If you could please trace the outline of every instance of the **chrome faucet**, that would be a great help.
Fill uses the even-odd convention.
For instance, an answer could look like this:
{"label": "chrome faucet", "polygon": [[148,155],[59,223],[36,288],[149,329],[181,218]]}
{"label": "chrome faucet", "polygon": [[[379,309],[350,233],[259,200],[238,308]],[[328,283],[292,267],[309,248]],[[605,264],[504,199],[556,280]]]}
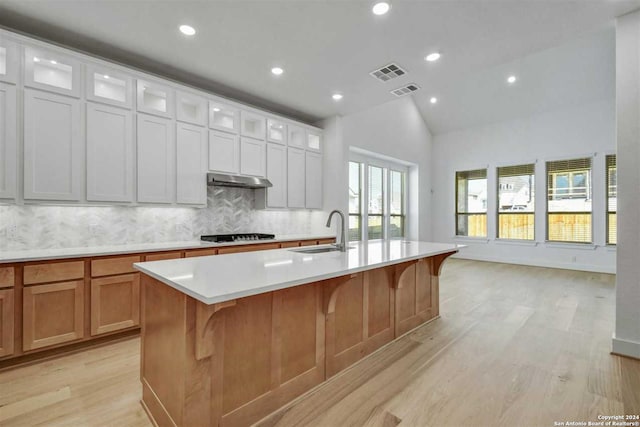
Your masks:
{"label": "chrome faucet", "polygon": [[333,210],[329,215],[326,225],[326,227],[331,227],[331,222],[333,215],[337,213],[341,219],[341,228],[340,243],[335,245],[340,251],[345,252],[347,251],[347,247],[345,242],[346,230],[346,226],[345,217],[342,211],[338,210]]}

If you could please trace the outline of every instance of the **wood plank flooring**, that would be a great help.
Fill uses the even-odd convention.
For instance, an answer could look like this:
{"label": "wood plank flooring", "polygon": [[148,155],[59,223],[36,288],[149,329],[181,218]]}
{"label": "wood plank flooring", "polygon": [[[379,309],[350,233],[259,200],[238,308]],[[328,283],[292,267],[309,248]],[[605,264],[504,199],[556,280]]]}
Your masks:
{"label": "wood plank flooring", "polygon": [[[259,427],[304,426],[515,426],[553,426],[555,421],[597,421],[597,415],[640,414],[640,361],[609,354],[614,323],[614,276],[610,275],[450,259],[445,265],[440,282],[441,318],[416,330],[259,423]],[[0,373],[0,426],[151,426],[139,403],[141,388],[139,382],[139,342],[137,338]]]}

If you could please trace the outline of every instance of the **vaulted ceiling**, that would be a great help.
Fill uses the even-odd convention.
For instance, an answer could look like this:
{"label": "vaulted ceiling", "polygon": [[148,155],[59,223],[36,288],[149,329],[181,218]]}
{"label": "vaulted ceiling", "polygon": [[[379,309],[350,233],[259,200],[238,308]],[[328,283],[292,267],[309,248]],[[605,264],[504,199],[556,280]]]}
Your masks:
{"label": "vaulted ceiling", "polygon": [[[0,0],[0,24],[198,86],[245,102],[310,122],[337,114],[346,115],[396,99],[390,90],[413,82],[422,88],[411,95],[433,133],[502,120],[613,96],[615,43],[612,19],[640,7],[640,0],[616,1],[552,0],[453,0],[439,1],[393,0],[390,13],[379,17],[371,14],[372,1],[271,0],[193,1],[188,0],[158,1],[80,0],[16,1]],[[382,84],[368,73],[393,61],[407,70],[407,74]],[[197,28],[197,34],[189,39],[176,29],[183,22]],[[425,55],[436,50],[442,54],[441,60],[430,64],[424,60]],[[285,73],[277,78],[269,70],[274,66],[284,67]],[[513,74],[519,78],[513,86],[506,85],[506,77]],[[345,95],[338,103],[330,97],[335,91]],[[431,104],[430,97],[438,97],[438,103]]]}

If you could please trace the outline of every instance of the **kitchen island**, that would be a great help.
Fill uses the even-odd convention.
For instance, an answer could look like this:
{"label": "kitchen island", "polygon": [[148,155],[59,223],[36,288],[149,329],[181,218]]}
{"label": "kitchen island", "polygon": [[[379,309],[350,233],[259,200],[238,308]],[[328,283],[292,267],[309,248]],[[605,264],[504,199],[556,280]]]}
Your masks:
{"label": "kitchen island", "polygon": [[444,260],[459,250],[457,245],[397,240],[355,244],[346,252],[319,252],[323,247],[272,250],[186,259],[138,263],[134,267],[142,272],[142,339],[141,360],[142,402],[149,416],[160,426],[225,425],[250,425],[417,326],[439,317],[438,278]]}

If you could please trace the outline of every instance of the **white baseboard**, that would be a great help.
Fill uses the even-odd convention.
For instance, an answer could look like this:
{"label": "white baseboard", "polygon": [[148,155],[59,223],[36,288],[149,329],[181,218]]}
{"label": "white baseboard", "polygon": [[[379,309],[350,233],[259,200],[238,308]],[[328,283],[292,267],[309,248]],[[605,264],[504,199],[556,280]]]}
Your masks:
{"label": "white baseboard", "polygon": [[488,256],[470,255],[460,252],[452,256],[454,258],[474,260],[501,263],[524,265],[531,266],[552,268],[573,270],[582,271],[601,273],[616,274],[616,266],[605,266],[588,264],[570,263],[526,259],[510,258],[494,257]]}
{"label": "white baseboard", "polygon": [[612,353],[624,356],[640,359],[640,342],[638,342],[616,338],[614,333],[612,340]]}

